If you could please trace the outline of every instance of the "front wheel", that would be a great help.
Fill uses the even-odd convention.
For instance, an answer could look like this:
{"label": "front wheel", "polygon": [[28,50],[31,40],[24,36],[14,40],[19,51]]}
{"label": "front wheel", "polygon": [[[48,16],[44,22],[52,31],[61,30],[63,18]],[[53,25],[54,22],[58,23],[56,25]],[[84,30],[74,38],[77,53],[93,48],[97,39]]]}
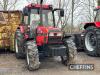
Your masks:
{"label": "front wheel", "polygon": [[61,57],[62,61],[63,64],[67,66],[67,65],[71,64],[75,64],[76,63],[77,53],[76,47],[74,41],[75,37],[73,36],[71,37],[70,37],[65,40],[66,52],[66,56]]}
{"label": "front wheel", "polygon": [[40,64],[39,59],[38,50],[36,45],[34,41],[27,41],[26,44],[26,58],[27,66],[30,71],[37,70],[39,68]]}
{"label": "front wheel", "polygon": [[69,62],[69,49],[67,43],[65,43],[66,49],[66,56],[61,56],[61,60],[62,64],[65,64],[63,65],[67,66]]}
{"label": "front wheel", "polygon": [[61,56],[61,60],[62,64],[64,64],[66,67],[68,64],[69,60],[68,56]]}

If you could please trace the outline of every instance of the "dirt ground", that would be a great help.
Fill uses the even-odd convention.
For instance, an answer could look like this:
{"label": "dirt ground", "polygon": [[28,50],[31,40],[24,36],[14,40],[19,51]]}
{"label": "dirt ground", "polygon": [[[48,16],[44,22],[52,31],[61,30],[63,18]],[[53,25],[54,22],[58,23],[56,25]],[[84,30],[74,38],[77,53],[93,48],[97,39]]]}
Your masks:
{"label": "dirt ground", "polygon": [[77,59],[77,63],[80,64],[94,64],[95,68],[93,71],[71,71],[68,69],[69,68],[61,64],[59,57],[57,59],[56,57],[53,59],[44,60],[41,64],[40,69],[36,71],[28,71],[25,65],[25,60],[23,59],[24,60],[20,59],[16,59],[15,55],[11,53],[9,54],[0,54],[0,75],[100,75],[100,57],[91,57],[86,55],[85,53],[81,52],[79,53],[78,54]]}

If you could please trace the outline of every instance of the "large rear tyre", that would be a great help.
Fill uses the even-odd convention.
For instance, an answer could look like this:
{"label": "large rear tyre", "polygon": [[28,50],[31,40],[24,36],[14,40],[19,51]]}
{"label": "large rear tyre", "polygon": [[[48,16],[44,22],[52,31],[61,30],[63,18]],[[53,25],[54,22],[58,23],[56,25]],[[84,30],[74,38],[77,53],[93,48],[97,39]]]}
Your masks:
{"label": "large rear tyre", "polygon": [[33,41],[27,41],[26,44],[26,56],[27,68],[31,71],[39,69],[40,64],[39,60],[39,56],[37,47],[35,42]]}
{"label": "large rear tyre", "polygon": [[16,58],[20,59],[21,58],[25,58],[25,55],[23,51],[24,50],[24,46],[22,45],[24,45],[23,38],[24,38],[22,32],[21,34],[20,30],[17,30],[15,34],[15,40],[14,38],[15,42],[14,40],[15,45],[14,43],[15,47],[15,52]]}
{"label": "large rear tyre", "polygon": [[93,26],[88,26],[90,27],[86,28],[86,32],[84,37],[84,41],[85,51],[88,55],[93,56],[98,56],[97,50],[98,51],[100,47],[99,45],[100,43],[100,30]]}

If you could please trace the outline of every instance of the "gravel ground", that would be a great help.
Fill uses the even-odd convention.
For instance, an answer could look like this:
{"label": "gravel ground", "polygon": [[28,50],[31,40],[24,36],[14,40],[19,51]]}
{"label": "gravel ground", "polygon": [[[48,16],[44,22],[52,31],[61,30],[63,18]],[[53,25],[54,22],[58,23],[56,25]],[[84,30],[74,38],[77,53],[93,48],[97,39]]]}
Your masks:
{"label": "gravel ground", "polygon": [[16,59],[15,55],[13,54],[0,54],[0,75],[74,75],[72,74],[77,75],[90,75],[88,74],[93,75],[100,75],[99,72],[100,74],[100,57],[91,57],[86,55],[85,53],[81,52],[82,53],[78,53],[77,56],[77,63],[80,64],[94,64],[95,68],[93,71],[71,71],[67,69],[69,68],[61,64],[59,57],[56,57],[52,59],[50,57],[48,60],[44,60],[41,65],[39,70],[33,71],[28,71],[25,65],[25,60],[23,59],[24,60],[20,59]]}

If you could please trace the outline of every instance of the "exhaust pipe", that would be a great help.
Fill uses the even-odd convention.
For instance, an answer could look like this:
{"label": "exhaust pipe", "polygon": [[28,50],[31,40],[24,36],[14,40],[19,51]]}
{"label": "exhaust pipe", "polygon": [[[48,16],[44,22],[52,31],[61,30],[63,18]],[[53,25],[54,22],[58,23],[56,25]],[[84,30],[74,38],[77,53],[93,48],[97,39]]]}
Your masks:
{"label": "exhaust pipe", "polygon": [[42,6],[43,0],[41,0],[40,3],[40,24],[42,27],[43,23],[43,17],[42,10]]}

